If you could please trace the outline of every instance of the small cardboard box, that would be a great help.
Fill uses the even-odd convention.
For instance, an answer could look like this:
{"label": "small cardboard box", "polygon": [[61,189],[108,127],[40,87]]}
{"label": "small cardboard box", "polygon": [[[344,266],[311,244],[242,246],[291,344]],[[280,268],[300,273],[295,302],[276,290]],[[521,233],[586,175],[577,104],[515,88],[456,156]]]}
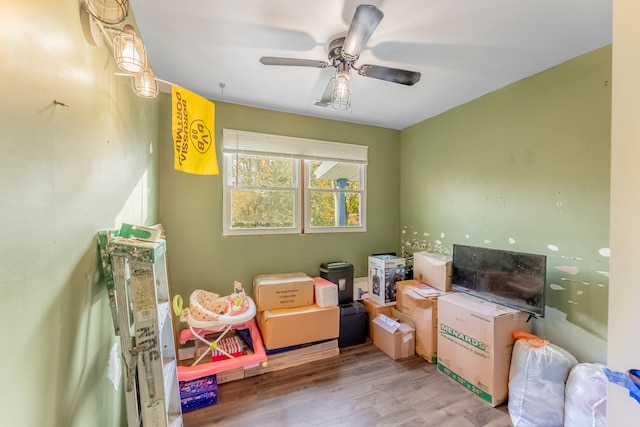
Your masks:
{"label": "small cardboard box", "polygon": [[514,343],[513,332],[520,331],[531,332],[531,322],[527,322],[528,313],[498,305],[463,293],[450,293],[438,299],[438,370],[473,392],[492,406],[496,406],[505,401],[508,395],[508,383],[512,352]]}
{"label": "small cardboard box", "polygon": [[370,294],[369,282],[368,277],[359,277],[354,279],[354,293],[353,297],[354,301],[360,301],[369,298]]}
{"label": "small cardboard box", "polygon": [[255,276],[253,281],[254,299],[258,311],[309,306],[313,304],[314,294],[314,290],[313,279],[304,273],[300,272],[285,273]]}
{"label": "small cardboard box", "polygon": [[368,334],[369,338],[373,339],[373,320],[380,314],[384,314],[389,317],[392,315],[391,310],[392,306],[385,306],[381,305],[372,299],[363,299],[361,302],[365,307],[367,311],[369,324],[368,330]]}
{"label": "small cardboard box", "polygon": [[336,306],[338,305],[338,285],[337,285],[322,277],[315,277],[313,278],[315,294],[314,302],[321,307]]}
{"label": "small cardboard box", "polygon": [[368,256],[368,262],[370,295],[369,298],[375,300],[382,305],[394,305],[396,300],[396,282],[404,279],[406,258],[388,255]]}
{"label": "small cardboard box", "polygon": [[315,304],[310,306],[275,310],[268,310],[257,313],[258,326],[262,334],[264,346],[271,350],[319,341],[338,338],[340,326],[340,310],[338,306],[321,307]]}
{"label": "small cardboard box", "polygon": [[407,316],[414,325],[416,332],[416,353],[430,363],[437,363],[438,320],[438,297],[445,295],[445,293],[415,280],[397,281],[397,298],[396,307],[400,314],[399,319],[404,322],[403,316]]}
{"label": "small cardboard box", "polygon": [[432,253],[425,251],[413,253],[413,278],[445,292],[451,291],[452,280],[452,257],[436,253]]}
{"label": "small cardboard box", "polygon": [[395,360],[415,355],[415,329],[408,323],[400,322],[383,314],[379,314],[373,321],[373,343],[390,357]]}

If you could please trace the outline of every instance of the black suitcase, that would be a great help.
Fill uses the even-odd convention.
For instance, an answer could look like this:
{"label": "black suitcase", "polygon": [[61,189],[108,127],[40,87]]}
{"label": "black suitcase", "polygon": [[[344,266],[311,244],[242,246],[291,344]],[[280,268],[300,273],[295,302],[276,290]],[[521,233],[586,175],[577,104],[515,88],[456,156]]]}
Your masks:
{"label": "black suitcase", "polygon": [[368,314],[366,308],[362,303],[356,301],[346,304],[340,304],[340,328],[338,340],[338,347],[341,348],[364,343],[366,342],[368,334]]}

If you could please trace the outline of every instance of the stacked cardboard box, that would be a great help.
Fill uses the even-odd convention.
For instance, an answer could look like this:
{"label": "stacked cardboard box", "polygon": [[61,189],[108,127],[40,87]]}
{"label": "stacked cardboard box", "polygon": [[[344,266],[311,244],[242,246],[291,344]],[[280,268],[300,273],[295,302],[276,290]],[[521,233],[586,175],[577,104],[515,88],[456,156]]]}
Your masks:
{"label": "stacked cardboard box", "polygon": [[397,319],[397,311],[392,308],[392,313],[395,318],[380,314],[373,320],[373,343],[380,349],[390,357],[395,360],[415,355],[415,328],[409,323],[403,322]]}
{"label": "stacked cardboard box", "polygon": [[386,306],[379,304],[376,300],[367,298],[362,300],[361,301],[367,311],[368,315],[368,323],[369,321],[368,330],[369,338],[373,339],[373,321],[379,314],[383,314],[389,317],[392,315],[391,310],[392,306]]}
{"label": "stacked cardboard box", "polygon": [[527,313],[499,305],[462,293],[450,293],[438,299],[438,332],[438,369],[476,394],[492,406],[496,406],[505,401],[508,395],[508,383],[511,358],[514,342],[513,333],[517,331],[530,332],[531,328]]}
{"label": "stacked cardboard box", "polygon": [[446,292],[451,291],[452,281],[452,257],[446,255],[424,251],[413,253],[413,278],[421,282],[429,285],[433,287]]}
{"label": "stacked cardboard box", "polygon": [[304,273],[296,272],[267,275],[259,275],[254,278],[254,298],[257,308],[257,320],[262,336],[265,347],[270,350],[327,340],[336,339],[339,333],[340,310],[335,304],[322,307],[314,303],[314,280]]}
{"label": "stacked cardboard box", "polygon": [[438,336],[437,332],[438,306],[437,300],[446,293],[415,280],[397,281],[397,297],[396,308],[400,313],[399,318],[404,321],[408,321],[414,325],[415,329],[415,335],[416,353],[430,363],[436,363],[437,359],[437,342]]}
{"label": "stacked cardboard box", "polygon": [[335,306],[338,305],[339,300],[338,293],[338,285],[322,277],[314,277],[313,279],[315,291],[314,296],[314,302],[321,307]]}
{"label": "stacked cardboard box", "polygon": [[306,306],[313,304],[314,290],[313,279],[304,273],[300,272],[266,275],[261,275],[255,276],[253,282],[254,300],[258,311],[299,307]]}

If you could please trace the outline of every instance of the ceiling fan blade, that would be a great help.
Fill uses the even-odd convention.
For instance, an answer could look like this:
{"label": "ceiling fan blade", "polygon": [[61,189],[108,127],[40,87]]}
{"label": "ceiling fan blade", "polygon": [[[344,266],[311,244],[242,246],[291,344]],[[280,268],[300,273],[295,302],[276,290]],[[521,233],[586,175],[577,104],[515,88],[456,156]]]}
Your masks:
{"label": "ceiling fan blade", "polygon": [[325,68],[330,65],[327,61],[313,60],[292,58],[272,57],[265,57],[260,58],[260,62],[265,65],[293,66],[301,66],[319,68]]}
{"label": "ceiling fan blade", "polygon": [[406,85],[411,86],[418,82],[421,77],[421,73],[412,71],[405,70],[367,64],[360,66],[357,70],[360,75]]}
{"label": "ceiling fan blade", "polygon": [[328,83],[324,91],[321,99],[315,103],[316,106],[325,107],[329,106],[331,102],[331,97],[333,89],[333,87],[335,79],[331,78]]}
{"label": "ceiling fan blade", "polygon": [[364,46],[371,36],[384,16],[382,11],[373,5],[359,5],[356,10],[342,48],[342,56],[348,60],[353,60],[357,59]]}

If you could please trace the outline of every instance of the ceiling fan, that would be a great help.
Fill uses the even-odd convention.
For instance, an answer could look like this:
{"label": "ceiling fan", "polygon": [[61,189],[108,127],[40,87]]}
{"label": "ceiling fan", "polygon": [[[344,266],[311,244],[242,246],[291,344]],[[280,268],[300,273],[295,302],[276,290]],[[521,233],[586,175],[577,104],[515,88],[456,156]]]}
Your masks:
{"label": "ceiling fan", "polygon": [[331,41],[329,45],[328,61],[264,56],[259,60],[263,65],[297,66],[320,68],[336,67],[336,74],[329,82],[320,100],[315,105],[325,107],[330,105],[333,109],[344,110],[349,110],[351,101],[350,78],[349,70],[353,69],[361,76],[369,77],[410,86],[418,82],[421,76],[419,72],[405,70],[370,64],[356,66],[356,62],[363,48],[384,16],[381,10],[373,5],[358,5],[348,31],[346,37],[339,37]]}

